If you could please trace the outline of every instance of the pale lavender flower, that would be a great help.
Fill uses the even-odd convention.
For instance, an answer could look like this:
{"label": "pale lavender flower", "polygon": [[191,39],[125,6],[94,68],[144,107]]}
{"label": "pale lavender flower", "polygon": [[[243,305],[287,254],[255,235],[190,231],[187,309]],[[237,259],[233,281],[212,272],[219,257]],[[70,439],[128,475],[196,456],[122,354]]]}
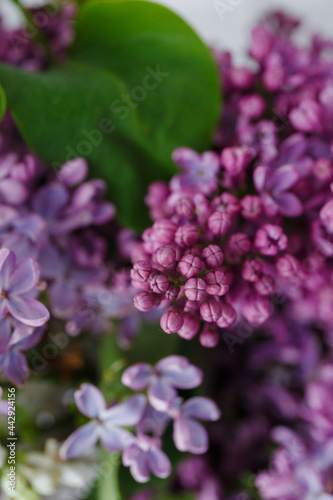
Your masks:
{"label": "pale lavender flower", "polygon": [[140,420],[147,404],[145,396],[141,395],[135,395],[124,402],[108,408],[103,395],[94,385],[85,382],[74,394],[76,404],[80,412],[91,419],[90,422],[80,427],[71,434],[63,444],[60,450],[60,457],[64,460],[73,459],[78,457],[83,454],[100,440],[103,447],[109,452],[121,452],[133,442],[134,438],[133,434],[127,430],[122,428],[136,425]]}
{"label": "pale lavender flower", "polygon": [[299,176],[295,168],[290,165],[285,165],[275,170],[269,168],[269,167],[261,165],[256,168],[253,175],[255,186],[258,192],[259,193],[267,215],[272,216],[276,215],[278,213],[291,217],[299,216],[303,210],[302,204],[294,193],[289,192],[289,189],[293,187],[299,178]]}
{"label": "pale lavender flower", "polygon": [[14,252],[3,247],[0,251],[0,317],[4,317],[8,312],[17,320],[27,325],[36,327],[45,324],[49,318],[49,312],[43,304],[31,297],[36,295],[36,287],[38,283],[40,271],[38,263],[32,259],[26,259],[17,264]]}
{"label": "pale lavender flower", "polygon": [[176,184],[179,189],[184,189],[199,188],[201,192],[208,195],[213,193],[217,186],[217,176],[220,165],[218,155],[213,152],[206,152],[201,155],[191,149],[185,148],[178,148],[173,153],[173,160],[183,169],[184,173],[175,176],[172,181],[174,188]]}
{"label": "pale lavender flower", "polygon": [[155,437],[151,437],[144,435],[138,435],[129,446],[123,451],[122,460],[124,466],[130,467],[130,471],[133,477],[137,482],[142,483],[149,481],[151,473],[160,478],[165,478],[169,476],[171,472],[171,464],[169,459],[165,453],[161,449],[161,440]]}
{"label": "pale lavender flower", "polygon": [[177,397],[177,391],[174,389],[191,389],[199,386],[202,382],[203,375],[200,369],[189,363],[188,359],[182,356],[174,355],[165,358],[159,361],[154,368],[149,363],[138,363],[128,368],[123,374],[122,379],[122,383],[133,390],[141,390],[148,387],[148,398],[151,405],[158,411],[166,411],[173,403]]}
{"label": "pale lavender flower", "polygon": [[194,454],[204,454],[208,449],[208,435],[205,429],[197,420],[215,421],[219,419],[221,415],[220,410],[212,400],[204,397],[194,397],[186,401],[182,406],[177,400],[173,408],[167,412],[174,420],[173,433],[173,438],[175,445],[178,450],[183,452],[188,451]]}

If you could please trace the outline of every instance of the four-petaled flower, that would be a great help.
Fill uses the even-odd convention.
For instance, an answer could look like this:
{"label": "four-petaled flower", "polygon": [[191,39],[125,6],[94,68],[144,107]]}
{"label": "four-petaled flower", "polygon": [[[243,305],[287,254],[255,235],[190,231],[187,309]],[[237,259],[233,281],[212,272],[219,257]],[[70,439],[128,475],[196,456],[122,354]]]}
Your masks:
{"label": "four-petaled flower", "polygon": [[208,195],[213,193],[217,186],[217,176],[220,166],[220,162],[217,154],[209,151],[205,152],[201,155],[191,149],[182,147],[175,150],[172,156],[174,161],[183,169],[183,173],[174,177],[172,181],[179,189],[194,189],[199,188],[201,192]]}
{"label": "four-petaled flower", "polygon": [[134,395],[126,401],[108,408],[103,395],[93,384],[85,383],[74,393],[74,398],[77,406],[80,412],[92,420],[88,423],[80,427],[72,433],[62,445],[60,451],[60,457],[64,460],[73,459],[82,455],[100,440],[103,447],[109,452],[120,452],[130,445],[134,439],[133,434],[122,427],[134,426],[140,421],[147,404],[145,396],[141,395]]}
{"label": "four-petaled flower", "polygon": [[173,438],[176,448],[180,451],[184,452],[188,451],[194,454],[204,454],[208,449],[208,434],[204,427],[195,420],[215,421],[219,419],[222,414],[216,404],[211,400],[205,397],[194,397],[181,404],[177,402],[171,410],[167,413],[174,419],[173,434]]}
{"label": "four-petaled flower", "polygon": [[295,194],[287,191],[296,184],[299,178],[299,175],[296,169],[290,165],[285,165],[275,170],[269,168],[269,167],[261,165],[256,168],[253,175],[255,186],[260,195],[262,201],[268,216],[274,216],[279,213],[289,217],[295,217],[301,215],[303,211],[303,205]]}
{"label": "four-petaled flower", "polygon": [[4,317],[8,312],[17,320],[29,326],[37,327],[46,323],[49,318],[49,313],[45,306],[34,298],[36,291],[36,286],[39,281],[39,276],[40,272],[38,263],[31,258],[25,259],[16,264],[16,258],[14,252],[6,248],[0,249],[0,317]]}
{"label": "four-petaled flower", "polygon": [[124,373],[122,377],[122,383],[134,390],[142,390],[148,386],[148,398],[151,405],[158,411],[166,411],[177,398],[177,392],[174,388],[183,389],[191,389],[200,385],[202,381],[202,371],[198,368],[190,364],[186,358],[181,356],[174,355],[161,359],[154,368],[149,363],[138,363],[128,368]]}

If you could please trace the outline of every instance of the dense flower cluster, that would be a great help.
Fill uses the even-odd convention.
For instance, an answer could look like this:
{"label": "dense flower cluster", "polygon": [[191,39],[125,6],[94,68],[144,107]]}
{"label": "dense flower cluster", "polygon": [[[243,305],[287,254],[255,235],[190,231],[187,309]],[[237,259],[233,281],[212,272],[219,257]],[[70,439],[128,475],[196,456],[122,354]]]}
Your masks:
{"label": "dense flower cluster", "polygon": [[[168,184],[159,182],[151,184],[146,200],[154,225],[143,233],[142,242],[133,246],[132,284],[139,290],[133,300],[138,310],[160,309],[162,330],[190,339],[198,334],[202,346],[217,346],[216,374],[224,373],[216,382],[215,397],[221,408],[228,408],[218,432],[211,434],[215,457],[199,458],[195,463],[200,481],[192,481],[192,461],[179,468],[179,480],[185,489],[197,492],[198,498],[249,498],[242,491],[230,497],[217,486],[223,484],[226,488],[246,472],[265,468],[266,447],[271,435],[281,446],[274,456],[272,470],[260,473],[256,481],[262,498],[284,500],[332,498],[332,418],[330,405],[332,357],[332,284],[333,148],[332,143],[333,43],[315,35],[309,48],[301,48],[294,43],[293,34],[299,22],[281,13],[273,13],[253,30],[249,53],[256,63],[256,70],[233,66],[229,53],[216,53],[223,83],[224,107],[214,150],[200,154],[184,148],[174,151],[173,159],[182,170]],[[239,346],[246,342],[246,355]]]}
{"label": "dense flower cluster", "polygon": [[[154,365],[136,362],[121,374],[120,390],[108,405],[102,392],[92,383],[85,383],[73,394],[78,411],[90,420],[72,432],[62,443],[47,441],[45,452],[27,454],[17,473],[43,498],[59,499],[66,488],[83,487],[93,460],[81,457],[99,442],[106,451],[122,453],[122,462],[138,483],[146,483],[152,474],[163,479],[171,475],[173,464],[163,449],[171,423],[176,450],[196,455],[187,457],[177,466],[169,486],[177,492],[192,491],[198,500],[248,500],[255,486],[264,500],[333,500],[333,338],[332,333],[333,305],[333,43],[315,35],[309,48],[301,48],[293,42],[293,33],[299,22],[281,13],[273,13],[253,30],[249,51],[256,69],[234,66],[229,53],[215,53],[223,82],[224,108],[212,150],[200,154],[182,146],[172,154],[179,171],[169,183],[154,182],[145,198],[154,224],[143,233],[141,241],[129,230],[120,228],[114,221],[115,207],[104,200],[106,187],[102,179],[87,180],[89,167],[84,159],[72,159],[55,172],[32,154],[21,139],[9,113],[0,126],[0,369],[2,378],[21,387],[30,373],[26,354],[41,342],[50,321],[59,320],[71,338],[86,330],[95,336],[111,332],[113,319],[121,319],[118,338],[121,348],[127,348],[138,329],[143,314],[155,314],[164,332],[189,340],[198,335],[201,346],[215,348],[207,352],[179,339],[184,349],[198,348],[203,367],[209,363],[209,378],[205,388],[211,399],[196,394],[204,373],[184,356],[174,354],[163,358]],[[48,67],[49,56],[24,29],[11,32],[0,29],[0,60],[35,72]],[[64,59],[73,35],[71,22],[76,8],[66,2],[57,14],[41,17],[37,8],[36,19],[48,19],[40,27],[55,58]],[[159,495],[153,487],[138,491],[131,500],[149,500]],[[223,419],[205,429],[199,421],[218,421],[222,409]],[[270,459],[268,445],[271,440],[279,445]],[[0,400],[0,414],[7,414],[7,402]],[[138,392],[127,399],[122,396],[129,390]],[[192,392],[184,401],[185,390]]]}

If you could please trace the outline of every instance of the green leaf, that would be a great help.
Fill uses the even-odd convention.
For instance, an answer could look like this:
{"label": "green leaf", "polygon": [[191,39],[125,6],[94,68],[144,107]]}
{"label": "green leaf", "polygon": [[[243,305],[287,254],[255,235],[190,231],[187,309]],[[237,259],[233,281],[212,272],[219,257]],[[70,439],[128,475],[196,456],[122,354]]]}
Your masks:
{"label": "green leaf", "polygon": [[0,121],[1,121],[5,113],[7,105],[6,95],[4,90],[2,86],[0,84]]}
{"label": "green leaf", "polygon": [[91,166],[91,176],[104,178],[109,187],[109,197],[117,205],[119,221],[140,230],[146,225],[146,210],[142,201],[148,184],[156,179],[169,179],[176,170],[170,156],[175,147],[186,146],[200,150],[209,149],[220,111],[220,92],[217,68],[210,51],[184,21],[164,7],[146,1],[132,0],[120,1],[90,0],[81,7],[76,24],[76,36],[68,63],[40,74],[26,72],[6,65],[0,65],[0,80],[5,89],[10,109],[23,136],[33,150],[56,168],[71,157],[86,156]]}

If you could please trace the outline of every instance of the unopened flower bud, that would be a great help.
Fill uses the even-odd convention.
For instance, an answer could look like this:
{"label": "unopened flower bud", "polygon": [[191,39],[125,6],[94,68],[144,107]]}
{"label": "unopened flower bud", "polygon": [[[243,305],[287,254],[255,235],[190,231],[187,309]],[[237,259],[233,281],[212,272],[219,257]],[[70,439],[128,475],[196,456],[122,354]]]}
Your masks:
{"label": "unopened flower bud", "polygon": [[188,278],[190,278],[196,276],[201,272],[203,268],[203,264],[200,258],[192,254],[188,254],[183,256],[181,260],[178,264],[178,268],[182,275]]}
{"label": "unopened flower bud", "polygon": [[156,307],[156,302],[154,294],[146,291],[142,291],[135,294],[134,299],[134,306],[139,310],[143,312],[147,312],[151,310],[155,307]]}
{"label": "unopened flower bud", "polygon": [[224,273],[221,270],[218,269],[211,271],[203,278],[206,283],[207,287],[207,293],[211,295],[215,295],[222,296],[229,290],[229,285]]}
{"label": "unopened flower bud", "polygon": [[210,216],[208,220],[208,226],[210,230],[215,235],[222,235],[226,234],[229,230],[231,226],[231,220],[229,216],[224,212],[220,211],[214,211]]}
{"label": "unopened flower bud", "polygon": [[218,267],[222,265],[224,256],[222,250],[216,245],[209,245],[208,247],[204,248],[201,254],[201,256],[205,263],[207,268],[213,268]]}
{"label": "unopened flower bud", "polygon": [[204,299],[206,295],[206,291],[207,287],[206,283],[203,279],[199,278],[191,278],[186,282],[185,287],[185,294],[189,301],[199,301]]}
{"label": "unopened flower bud", "polygon": [[170,246],[164,246],[160,248],[159,248],[156,253],[156,261],[162,266],[166,268],[169,268],[173,266],[175,262],[176,258],[176,253],[175,249]]}
{"label": "unopened flower bud", "polygon": [[167,333],[170,334],[172,333],[176,333],[180,330],[183,325],[184,321],[183,314],[179,311],[175,309],[170,309],[164,313],[161,318],[160,323],[161,328]]}
{"label": "unopened flower bud", "polygon": [[198,232],[196,227],[194,225],[190,224],[186,224],[184,225],[179,227],[176,232],[175,235],[175,241],[179,246],[183,248],[186,247],[190,247],[194,246],[197,242],[199,238]]}
{"label": "unopened flower bud", "polygon": [[178,335],[183,338],[187,340],[190,340],[195,337],[195,336],[198,332],[200,327],[200,319],[198,316],[191,314],[186,314],[188,315],[184,315],[184,323],[183,325],[178,332]]}
{"label": "unopened flower bud", "polygon": [[213,322],[217,322],[217,321],[221,315],[222,310],[220,302],[218,302],[214,300],[209,300],[205,302],[200,306],[200,313],[203,320],[209,323]]}
{"label": "unopened flower bud", "polygon": [[156,221],[153,226],[154,234],[155,232],[156,237],[161,243],[168,244],[173,242],[174,237],[177,227],[175,223],[168,219],[162,219],[157,221]]}
{"label": "unopened flower bud", "polygon": [[237,314],[233,307],[228,303],[227,304],[226,302],[221,304],[221,314],[217,322],[217,326],[221,328],[226,328],[234,324],[237,318]]}
{"label": "unopened flower bud", "polygon": [[150,287],[153,292],[158,294],[163,293],[167,291],[169,287],[169,281],[167,277],[161,274],[156,273],[152,273],[149,277],[149,281]]}
{"label": "unopened flower bud", "polygon": [[199,337],[199,341],[202,346],[206,348],[213,348],[218,344],[219,340],[219,335],[217,331],[216,326],[211,324],[206,324],[201,333]]}

